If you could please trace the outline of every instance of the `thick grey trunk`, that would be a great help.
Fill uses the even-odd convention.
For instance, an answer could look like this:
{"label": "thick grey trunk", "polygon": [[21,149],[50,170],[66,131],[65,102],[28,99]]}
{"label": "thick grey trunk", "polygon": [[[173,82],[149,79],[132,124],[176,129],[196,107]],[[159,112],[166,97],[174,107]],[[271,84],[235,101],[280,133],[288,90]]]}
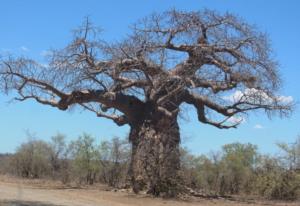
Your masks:
{"label": "thick grey trunk", "polygon": [[130,134],[130,140],[132,144],[132,157],[130,171],[133,189],[136,193],[142,190],[147,190],[148,193],[158,196],[174,196],[178,193],[180,182],[179,174],[180,166],[179,148],[180,138],[178,124],[176,118],[158,118],[155,120],[151,120],[145,121],[138,125],[132,126]]}

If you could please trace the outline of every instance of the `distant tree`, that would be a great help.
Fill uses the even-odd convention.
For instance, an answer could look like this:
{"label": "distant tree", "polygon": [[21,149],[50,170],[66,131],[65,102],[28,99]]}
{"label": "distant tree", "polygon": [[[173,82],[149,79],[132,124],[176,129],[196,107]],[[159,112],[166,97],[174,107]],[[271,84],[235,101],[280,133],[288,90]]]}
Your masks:
{"label": "distant tree", "polygon": [[39,178],[47,176],[51,175],[50,174],[51,169],[50,160],[51,149],[47,143],[41,140],[28,140],[30,141],[24,143],[19,147],[18,147],[16,152],[12,158],[12,163],[16,173],[21,176],[23,177],[30,178]]}
{"label": "distant tree", "polygon": [[105,141],[101,142],[99,150],[100,156],[101,166],[101,172],[100,170],[102,180],[112,186],[116,187],[124,185],[127,177],[130,155],[129,156],[130,151],[130,148],[127,141],[121,139],[116,137],[117,138],[114,138],[110,141]]}
{"label": "distant tree", "polygon": [[218,172],[219,168],[218,167],[218,163],[215,162],[204,155],[199,156],[195,156],[189,153],[188,150],[181,148],[181,167],[184,184],[189,187],[194,189],[198,189],[200,188],[206,192],[208,195],[211,191],[215,191],[217,192],[220,190],[216,187],[220,186],[218,184],[219,175]]}
{"label": "distant tree", "polygon": [[100,167],[99,158],[98,159],[99,155],[97,148],[97,144],[96,146],[94,142],[95,141],[91,136],[87,134],[83,134],[83,135],[79,137],[76,141],[72,142],[70,146],[72,152],[73,164],[75,172],[75,176],[79,178],[80,182],[84,182],[91,185],[92,183],[93,185],[96,180],[96,176],[99,171]]}
{"label": "distant tree", "polygon": [[50,142],[49,145],[51,149],[50,154],[50,159],[52,174],[52,178],[56,179],[60,179],[63,183],[67,183],[70,179],[69,180],[70,170],[70,161],[69,154],[70,152],[68,146],[65,141],[65,136],[61,134],[58,133],[58,134],[52,137]]}
{"label": "distant tree", "polygon": [[196,187],[197,181],[195,180],[196,174],[197,165],[194,163],[196,162],[196,158],[195,156],[190,154],[186,148],[180,148],[180,160],[182,173],[182,177],[185,184],[186,185],[193,188],[194,187]]}
{"label": "distant tree", "polygon": [[66,145],[64,139],[66,137],[62,136],[64,135],[58,134],[57,135],[52,137],[51,140],[50,144],[51,150],[50,158],[52,170],[53,176],[55,176],[55,172],[56,173],[60,170],[61,164],[60,166],[60,162],[62,158],[63,153],[66,148]]}
{"label": "distant tree", "polygon": [[233,159],[238,158],[239,161],[243,166],[251,168],[256,165],[255,164],[256,162],[258,157],[257,146],[249,143],[245,144],[239,143],[234,143],[230,144],[227,144],[222,147],[222,149],[224,153],[224,158],[227,159]]}
{"label": "distant tree", "polygon": [[262,196],[269,199],[293,200],[294,200],[300,197],[300,173],[296,171],[290,169],[286,167],[286,163],[282,165],[282,159],[280,159],[264,155],[261,159],[259,167],[256,169],[255,174],[256,177],[254,183],[255,187],[252,193],[257,193]]}
{"label": "distant tree", "polygon": [[13,155],[8,153],[4,154],[1,154],[0,152],[0,174],[6,174],[11,172],[9,162],[10,164],[10,161]]}
{"label": "distant tree", "polygon": [[289,144],[285,143],[278,143],[277,145],[285,154],[281,157],[286,164],[288,164],[285,166],[292,170],[299,170],[300,172],[300,136],[298,136],[297,140],[293,143]]}
{"label": "distant tree", "polygon": [[242,120],[241,115],[253,110],[263,110],[269,115],[277,111],[282,117],[290,113],[293,102],[277,94],[281,84],[277,64],[272,58],[272,52],[267,36],[237,17],[228,13],[221,15],[213,11],[206,10],[199,12],[185,12],[172,10],[159,14],[154,14],[142,19],[132,27],[132,32],[123,41],[111,43],[100,40],[98,30],[93,27],[88,20],[74,34],[73,41],[63,49],[52,51],[49,56],[49,62],[46,66],[31,59],[10,57],[3,59],[0,64],[0,90],[6,93],[13,91],[19,101],[33,99],[42,104],[66,110],[75,105],[85,108],[98,116],[110,119],[120,126],[127,124],[131,127],[129,138],[132,145],[131,167],[130,172],[132,185],[135,193],[146,188],[150,194],[172,196],[177,194],[181,185],[179,176],[180,166],[179,147],[180,137],[177,119],[182,104],[190,104],[196,109],[199,122],[223,129],[237,127]]}
{"label": "distant tree", "polygon": [[222,160],[222,165],[223,175],[224,175],[222,184],[223,190],[232,194],[237,194],[243,191],[248,191],[252,190],[251,185],[252,178],[254,170],[258,160],[257,146],[250,144],[232,143],[234,144],[228,144],[223,146],[223,152],[224,152]]}

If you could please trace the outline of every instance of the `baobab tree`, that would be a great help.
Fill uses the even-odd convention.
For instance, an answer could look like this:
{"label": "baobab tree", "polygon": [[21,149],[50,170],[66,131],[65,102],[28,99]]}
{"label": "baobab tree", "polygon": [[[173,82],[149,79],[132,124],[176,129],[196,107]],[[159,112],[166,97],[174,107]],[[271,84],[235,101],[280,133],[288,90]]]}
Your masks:
{"label": "baobab tree", "polygon": [[180,141],[179,126],[177,121],[182,104],[188,104],[194,107],[200,123],[207,124],[222,129],[235,128],[240,124],[244,115],[253,110],[262,110],[270,115],[276,113],[282,116],[289,115],[293,103],[288,98],[278,95],[281,81],[277,70],[278,66],[273,57],[267,36],[234,15],[228,14],[219,14],[213,11],[187,12],[172,10],[159,14],[153,14],[139,21],[131,27],[131,32],[124,40],[117,42],[106,42],[100,38],[101,33],[88,20],[74,32],[74,38],[65,48],[49,52],[47,66],[29,58],[11,57],[2,58],[0,67],[1,89],[6,93],[12,91],[18,101],[33,99],[42,104],[66,110],[75,105],[95,113],[99,117],[110,119],[120,126],[127,124],[130,128],[129,139],[132,145],[132,151],[130,171],[132,186],[135,193],[145,189],[153,195],[176,195],[180,186],[180,174],[179,147]]}

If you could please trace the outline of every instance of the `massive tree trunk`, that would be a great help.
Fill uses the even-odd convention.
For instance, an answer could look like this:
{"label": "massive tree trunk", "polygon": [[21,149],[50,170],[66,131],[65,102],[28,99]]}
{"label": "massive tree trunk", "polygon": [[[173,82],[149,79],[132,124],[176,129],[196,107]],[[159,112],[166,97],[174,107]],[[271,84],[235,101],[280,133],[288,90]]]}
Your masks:
{"label": "massive tree trunk", "polygon": [[129,138],[132,144],[132,156],[130,170],[131,179],[133,190],[137,193],[142,190],[146,190],[147,192],[156,196],[174,196],[178,193],[180,184],[179,172],[180,166],[179,146],[180,140],[179,129],[176,116],[172,118],[160,116],[150,120],[146,119],[137,124],[132,125]]}

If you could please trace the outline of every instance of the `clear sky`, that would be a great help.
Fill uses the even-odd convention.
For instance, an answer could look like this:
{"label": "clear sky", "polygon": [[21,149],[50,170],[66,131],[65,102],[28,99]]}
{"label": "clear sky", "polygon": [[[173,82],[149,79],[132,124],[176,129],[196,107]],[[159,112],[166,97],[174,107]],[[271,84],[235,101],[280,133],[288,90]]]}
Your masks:
{"label": "clear sky", "polygon": [[[42,61],[46,50],[52,48],[61,48],[68,43],[71,36],[71,30],[79,26],[85,16],[89,16],[93,22],[104,29],[103,37],[107,40],[114,40],[124,37],[129,30],[129,25],[141,18],[155,11],[158,12],[173,8],[184,10],[199,10],[206,8],[224,12],[228,11],[237,14],[252,24],[256,24],[259,29],[269,34],[277,59],[281,63],[280,67],[284,82],[281,93],[287,96],[292,96],[297,103],[300,99],[300,15],[300,1],[296,0],[283,1],[276,0],[149,0],[44,0],[1,0],[0,24],[1,28],[0,37],[0,53],[7,52],[31,57]],[[32,101],[10,104],[6,103],[13,97],[0,95],[0,152],[12,152],[22,142],[26,140],[26,130],[34,133],[40,138],[47,140],[56,133],[60,132],[67,135],[68,139],[75,138],[83,132],[91,133],[98,140],[111,138],[115,136],[126,137],[129,128],[125,126],[121,127],[116,126],[109,120],[97,118],[94,114],[77,110],[69,112],[65,112],[38,104]],[[300,112],[299,105],[290,119],[280,119],[276,117],[270,120],[262,113],[257,113],[249,116],[247,120],[238,129],[222,130],[201,124],[196,121],[196,115],[191,109],[185,120],[180,120],[182,141],[193,153],[197,154],[219,149],[221,145],[238,141],[244,143],[249,142],[258,145],[261,151],[268,153],[276,153],[275,142],[293,142],[300,133]]]}

